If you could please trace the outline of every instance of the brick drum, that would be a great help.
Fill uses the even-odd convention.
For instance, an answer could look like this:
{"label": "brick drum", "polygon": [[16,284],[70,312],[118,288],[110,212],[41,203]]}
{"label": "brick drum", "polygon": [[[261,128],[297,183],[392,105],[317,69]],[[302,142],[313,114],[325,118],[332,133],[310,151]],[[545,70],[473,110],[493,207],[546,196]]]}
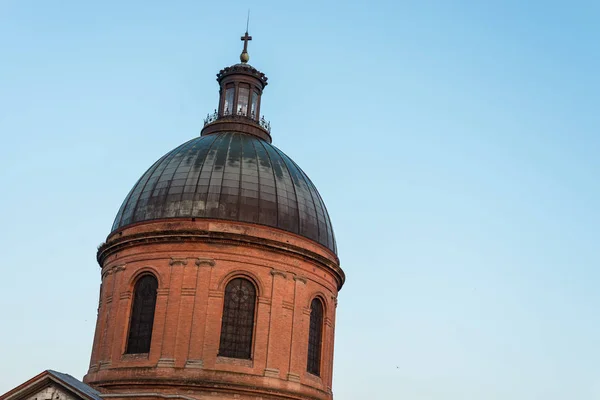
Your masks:
{"label": "brick drum", "polygon": [[[338,291],[345,279],[337,257],[331,250],[304,237],[275,228],[253,224],[212,219],[181,218],[157,220],[130,225],[112,233],[98,251],[98,260],[103,270],[97,322],[89,370],[83,381],[104,393],[106,399],[147,399],[166,398],[189,399],[332,399],[332,383],[335,317]],[[246,277],[255,284],[257,296],[251,361],[217,356],[219,344],[225,285],[235,277]],[[148,354],[125,354],[134,285],[137,277],[148,272],[154,273],[159,282],[150,350]],[[307,373],[307,357],[311,300],[318,296],[324,304],[323,338],[320,377]]]}

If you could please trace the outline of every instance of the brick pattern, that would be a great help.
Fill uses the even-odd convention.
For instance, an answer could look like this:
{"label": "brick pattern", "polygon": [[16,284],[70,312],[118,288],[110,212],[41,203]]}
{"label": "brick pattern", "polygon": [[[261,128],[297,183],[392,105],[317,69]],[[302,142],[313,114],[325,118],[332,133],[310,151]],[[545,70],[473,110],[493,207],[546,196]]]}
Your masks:
{"label": "brick pattern", "polygon": [[[226,224],[221,222],[211,227],[222,230],[241,231],[249,238],[267,236],[283,244],[278,250],[246,243],[186,241],[136,243],[111,255],[104,260],[98,318],[89,371],[83,381],[103,391],[110,393],[149,393],[180,394],[199,399],[239,398],[244,399],[332,399],[331,384],[336,300],[339,283],[333,271],[314,261],[285,250],[286,244],[318,251],[339,267],[337,258],[326,249],[302,237],[265,227],[234,223]],[[244,277],[254,282],[257,292],[257,300],[253,341],[252,360],[237,360],[217,356],[219,343],[225,286],[234,277]],[[159,285],[150,354],[125,355],[133,287],[139,275],[149,271],[157,277]],[[316,295],[324,300],[324,316],[321,377],[316,377],[306,372],[310,303]],[[159,232],[164,229],[189,231],[195,223],[188,221],[180,223],[158,221],[137,226],[119,233],[119,239],[145,232]]]}

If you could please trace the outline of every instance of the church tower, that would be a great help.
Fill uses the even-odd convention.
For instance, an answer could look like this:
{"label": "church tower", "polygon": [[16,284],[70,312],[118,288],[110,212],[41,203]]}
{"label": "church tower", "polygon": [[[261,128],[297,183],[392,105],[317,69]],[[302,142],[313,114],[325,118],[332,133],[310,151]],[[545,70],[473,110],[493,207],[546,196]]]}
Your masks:
{"label": "church tower", "polygon": [[126,197],[115,219],[111,232],[97,253],[102,279],[96,328],[89,370],[83,381],[101,392],[104,399],[249,399],[256,400],[295,399],[331,400],[335,319],[337,296],[345,278],[338,259],[332,225],[324,203],[313,183],[294,161],[272,144],[270,124],[261,115],[261,100],[267,84],[267,76],[248,64],[248,42],[251,38],[246,31],[240,63],[222,69],[217,75],[219,98],[217,109],[207,117],[200,135],[164,155],[145,172]]}

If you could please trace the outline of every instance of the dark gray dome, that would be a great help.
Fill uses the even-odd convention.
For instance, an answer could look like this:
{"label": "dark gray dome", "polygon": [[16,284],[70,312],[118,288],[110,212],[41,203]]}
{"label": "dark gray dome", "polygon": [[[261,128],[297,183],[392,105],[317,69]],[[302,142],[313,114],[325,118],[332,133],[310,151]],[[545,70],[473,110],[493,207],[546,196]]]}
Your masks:
{"label": "dark gray dome", "polygon": [[260,224],[277,228],[307,237],[336,252],[336,246],[331,222],[324,203],[317,190],[306,174],[284,153],[265,141],[250,135],[232,132],[222,132],[193,139],[169,152],[152,165],[135,185],[121,206],[112,228],[113,232],[130,224],[163,218],[212,218]]}

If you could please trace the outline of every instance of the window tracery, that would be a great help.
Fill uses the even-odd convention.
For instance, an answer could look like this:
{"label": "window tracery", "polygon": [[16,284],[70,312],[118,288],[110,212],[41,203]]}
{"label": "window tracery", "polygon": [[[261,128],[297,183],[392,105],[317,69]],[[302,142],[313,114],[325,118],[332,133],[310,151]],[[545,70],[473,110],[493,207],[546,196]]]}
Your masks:
{"label": "window tracery", "polygon": [[225,290],[219,352],[220,356],[243,359],[251,359],[252,355],[252,342],[254,326],[254,317],[256,298],[256,290],[253,284],[249,280],[242,278],[235,278],[228,283]]}
{"label": "window tracery", "polygon": [[126,353],[131,354],[148,353],[150,349],[152,332],[156,303],[158,284],[157,279],[152,275],[147,274],[139,278],[134,287],[133,303],[130,321],[128,339]]}

